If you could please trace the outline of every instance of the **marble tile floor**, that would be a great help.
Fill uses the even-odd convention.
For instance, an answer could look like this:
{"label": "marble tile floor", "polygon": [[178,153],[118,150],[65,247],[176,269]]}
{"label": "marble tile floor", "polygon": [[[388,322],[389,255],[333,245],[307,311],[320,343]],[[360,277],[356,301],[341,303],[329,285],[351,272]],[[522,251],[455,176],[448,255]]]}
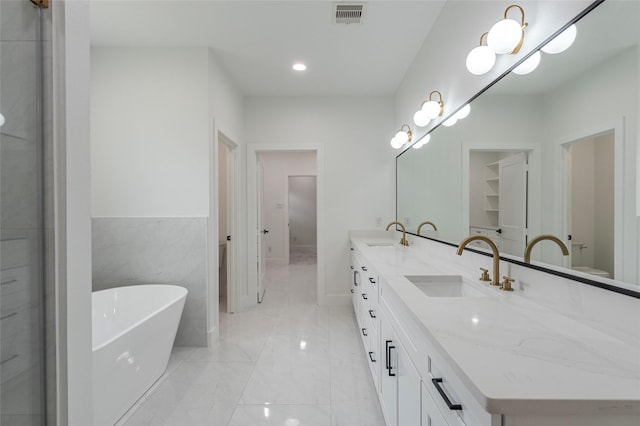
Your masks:
{"label": "marble tile floor", "polygon": [[267,288],[263,302],[250,311],[233,314],[221,313],[220,339],[210,348],[174,348],[166,373],[119,422],[118,426],[160,425],[165,426],[271,426],[384,426],[384,422],[355,322],[352,307],[321,307],[316,305],[316,266],[307,264],[269,267],[267,271]]}

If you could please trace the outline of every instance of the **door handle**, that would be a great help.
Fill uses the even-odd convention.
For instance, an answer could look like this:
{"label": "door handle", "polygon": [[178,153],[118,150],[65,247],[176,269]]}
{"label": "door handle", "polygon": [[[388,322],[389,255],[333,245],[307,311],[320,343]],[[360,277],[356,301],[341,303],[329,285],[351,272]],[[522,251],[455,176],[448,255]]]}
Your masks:
{"label": "door handle", "polygon": [[263,234],[267,234],[270,232],[268,230],[264,229],[261,231]]}

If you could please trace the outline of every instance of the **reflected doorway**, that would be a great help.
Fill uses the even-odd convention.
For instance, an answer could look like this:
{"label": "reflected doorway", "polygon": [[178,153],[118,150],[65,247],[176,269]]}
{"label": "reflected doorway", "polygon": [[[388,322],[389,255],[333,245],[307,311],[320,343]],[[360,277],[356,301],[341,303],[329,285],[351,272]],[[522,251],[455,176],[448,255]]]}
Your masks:
{"label": "reflected doorway", "polygon": [[289,250],[289,264],[316,264],[317,258],[317,212],[316,176],[288,176],[288,207],[287,211],[288,217],[288,225],[284,230],[288,232]]}
{"label": "reflected doorway", "polygon": [[[485,150],[481,149],[469,151],[469,235],[485,235],[492,240],[501,252],[517,256],[522,256],[527,243],[528,233],[528,151],[498,150]],[[482,241],[473,241],[480,247],[486,247]]]}
{"label": "reflected doorway", "polygon": [[615,249],[614,192],[615,143],[614,130],[591,137],[585,138],[567,145],[569,166],[567,172],[569,192],[568,200],[570,207],[568,233],[570,241],[571,269],[605,278],[614,278],[615,263],[614,258]]}

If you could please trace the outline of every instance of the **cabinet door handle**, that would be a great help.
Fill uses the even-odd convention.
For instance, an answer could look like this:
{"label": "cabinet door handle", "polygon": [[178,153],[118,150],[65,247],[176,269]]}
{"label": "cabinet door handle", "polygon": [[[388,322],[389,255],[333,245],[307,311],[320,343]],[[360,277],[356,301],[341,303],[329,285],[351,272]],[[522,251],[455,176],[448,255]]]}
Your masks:
{"label": "cabinet door handle", "polygon": [[362,297],[364,300],[368,300],[368,298],[366,294],[364,293],[362,293]]}
{"label": "cabinet door handle", "polygon": [[354,289],[352,289],[350,290],[352,294],[354,293]]}
{"label": "cabinet door handle", "polygon": [[350,269],[353,270],[354,270],[354,266],[350,266]]}
{"label": "cabinet door handle", "polygon": [[462,410],[462,406],[459,404],[453,404],[448,397],[442,388],[440,384],[440,383],[444,382],[442,378],[434,378],[433,377],[432,382],[447,405],[450,410]]}
{"label": "cabinet door handle", "polygon": [[367,270],[368,269],[364,266],[361,266],[361,269],[366,272]]}
{"label": "cabinet door handle", "polygon": [[376,362],[376,361],[373,357],[373,352],[369,351],[371,352],[368,352],[370,360],[372,361],[370,362]]}
{"label": "cabinet door handle", "polygon": [[392,365],[391,350],[396,348],[394,347],[396,346],[390,345],[388,347],[388,357],[389,361],[388,376],[393,377],[397,376],[396,375],[396,374],[392,372],[393,367]]}
{"label": "cabinet door handle", "polygon": [[391,343],[391,340],[386,340],[385,343],[385,359],[386,357],[385,367],[388,371],[389,368],[389,343]]}
{"label": "cabinet door handle", "polygon": [[375,314],[374,316],[374,311],[372,310],[367,311],[369,312],[371,318],[376,318]]}
{"label": "cabinet door handle", "polygon": [[354,271],[354,279],[353,277],[354,282],[354,286],[358,286],[358,278],[357,280],[359,273],[356,269],[356,271]]}
{"label": "cabinet door handle", "polygon": [[366,333],[366,328],[362,328],[362,330],[361,328],[363,336],[365,336],[365,337],[369,335]]}
{"label": "cabinet door handle", "polygon": [[369,279],[370,283],[375,284],[376,282],[373,278],[369,277]]}

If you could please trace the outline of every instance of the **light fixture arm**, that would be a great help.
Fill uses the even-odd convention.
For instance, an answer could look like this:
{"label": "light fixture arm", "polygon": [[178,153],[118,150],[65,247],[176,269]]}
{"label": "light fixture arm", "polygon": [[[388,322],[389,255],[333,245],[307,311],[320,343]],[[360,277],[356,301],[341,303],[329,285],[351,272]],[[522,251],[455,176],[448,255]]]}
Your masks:
{"label": "light fixture arm", "polygon": [[444,104],[442,99],[442,95],[439,91],[435,90],[429,94],[429,101],[435,101],[432,99],[432,95],[435,93],[437,93],[439,97],[439,100],[437,101],[440,107],[439,117],[440,116],[442,116],[444,111]]}
{"label": "light fixture arm", "polygon": [[481,36],[480,38],[480,42],[479,45],[482,46],[483,44],[483,37],[485,40],[485,44],[486,42],[486,37],[488,36],[488,32],[484,32]]}
{"label": "light fixture arm", "polygon": [[515,8],[519,9],[519,10],[521,14],[521,27],[523,31],[522,36],[519,42],[516,46],[511,53],[511,54],[515,54],[519,52],[523,44],[524,40],[524,30],[528,25],[528,24],[525,20],[525,13],[522,7],[518,5],[514,4],[507,7],[504,13],[504,19],[507,19],[507,16],[510,9]]}
{"label": "light fixture arm", "polygon": [[[412,138],[412,132],[410,126],[407,124],[403,124],[399,130],[402,131],[404,131],[407,133],[408,138],[408,142],[411,142]],[[405,131],[405,126],[407,130]]]}

